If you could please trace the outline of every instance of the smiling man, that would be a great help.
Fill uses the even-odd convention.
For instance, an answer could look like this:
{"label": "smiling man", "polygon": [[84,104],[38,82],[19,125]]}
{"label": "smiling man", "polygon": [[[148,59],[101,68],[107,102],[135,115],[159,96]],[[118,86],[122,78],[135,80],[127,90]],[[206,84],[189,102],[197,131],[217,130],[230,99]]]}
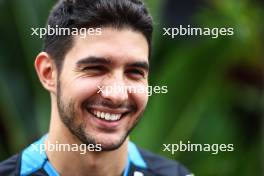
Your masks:
{"label": "smiling man", "polygon": [[[135,144],[129,141],[128,135],[140,119],[148,100],[147,92],[140,92],[118,91],[115,85],[133,87],[137,90],[145,90],[148,86],[149,60],[151,48],[152,24],[152,19],[142,2],[138,0],[64,0],[57,3],[51,11],[47,25],[51,27],[71,29],[75,28],[99,31],[99,35],[89,35],[85,37],[70,35],[46,35],[44,41],[44,50],[36,57],[35,66],[38,76],[44,88],[50,92],[51,100],[51,119],[49,133],[28,147],[21,153],[14,156],[0,164],[0,175],[36,175],[91,176],[141,176],[146,175],[173,176],[177,175],[184,176],[188,174],[187,170],[179,164],[138,148]],[[60,147],[51,150],[49,146],[63,144],[71,147],[85,145],[87,151],[81,154],[78,150],[62,151]],[[100,87],[109,87],[113,88],[111,92],[105,91],[98,91]],[[42,151],[40,146],[45,146],[45,151]]]}

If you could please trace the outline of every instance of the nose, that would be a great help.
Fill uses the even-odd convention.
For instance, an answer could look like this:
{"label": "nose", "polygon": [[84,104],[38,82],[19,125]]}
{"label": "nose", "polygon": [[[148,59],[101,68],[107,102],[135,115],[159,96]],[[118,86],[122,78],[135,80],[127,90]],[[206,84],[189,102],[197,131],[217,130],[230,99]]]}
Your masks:
{"label": "nose", "polygon": [[112,75],[105,78],[102,82],[102,89],[100,92],[101,97],[110,101],[114,104],[116,105],[120,105],[124,103],[128,100],[128,96],[127,86],[124,79],[123,74],[119,72],[118,74],[118,72],[113,74]]}

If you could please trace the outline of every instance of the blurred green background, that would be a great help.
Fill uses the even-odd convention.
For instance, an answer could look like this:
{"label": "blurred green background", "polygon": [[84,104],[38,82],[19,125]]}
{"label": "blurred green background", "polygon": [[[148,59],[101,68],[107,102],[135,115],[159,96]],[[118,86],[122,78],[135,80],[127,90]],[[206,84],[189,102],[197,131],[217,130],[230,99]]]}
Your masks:
{"label": "blurred green background", "polygon": [[[158,94],[151,96],[143,119],[131,135],[131,139],[140,146],[183,163],[197,176],[225,176],[238,175],[242,176],[257,175],[264,175],[264,156],[263,152],[264,136],[262,113],[264,106],[263,90],[264,60],[263,54],[264,24],[264,1],[258,0],[156,0],[147,0],[146,2],[154,18],[155,24],[153,51],[153,55],[151,59],[151,68],[150,85],[167,85],[169,92],[165,94]],[[32,27],[44,27],[48,13],[55,0],[0,0],[0,97],[0,161],[18,152],[48,131],[50,108],[49,95],[41,86],[34,71],[33,64],[35,57],[42,49],[42,41],[36,36],[30,36]],[[235,32],[234,36],[224,37],[213,39],[207,36],[201,37],[195,36],[170,38],[163,35],[162,27],[178,27],[179,24],[204,27],[233,27]],[[219,152],[216,156],[208,152],[177,152],[173,155],[168,152],[163,152],[163,144],[176,144],[180,141],[205,144],[234,144],[235,152]]]}

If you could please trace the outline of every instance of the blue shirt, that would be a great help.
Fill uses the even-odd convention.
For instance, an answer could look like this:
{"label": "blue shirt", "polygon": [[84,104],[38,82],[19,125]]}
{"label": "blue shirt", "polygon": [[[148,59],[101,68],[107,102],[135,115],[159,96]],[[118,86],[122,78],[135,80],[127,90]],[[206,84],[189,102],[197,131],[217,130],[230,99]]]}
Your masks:
{"label": "blue shirt", "polygon": [[[185,176],[190,174],[185,167],[174,161],[172,161],[139,148],[133,143],[129,140],[128,149],[128,159],[126,167],[123,172],[123,176]],[[1,163],[0,164],[0,175],[3,176],[7,175],[26,176],[30,175],[39,176],[59,176],[59,174],[49,161],[45,152],[41,152],[35,148],[43,143],[46,137],[46,135],[37,141],[32,144],[20,153],[15,155]],[[86,174],[89,175],[89,173]]]}

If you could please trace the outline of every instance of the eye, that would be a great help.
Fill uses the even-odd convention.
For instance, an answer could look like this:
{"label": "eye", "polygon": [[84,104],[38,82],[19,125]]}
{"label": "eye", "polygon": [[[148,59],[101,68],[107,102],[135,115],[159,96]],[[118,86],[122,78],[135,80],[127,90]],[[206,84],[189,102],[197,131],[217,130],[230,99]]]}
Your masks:
{"label": "eye", "polygon": [[87,66],[82,69],[83,71],[88,70],[100,70],[103,68],[100,66]]}
{"label": "eye", "polygon": [[145,78],[145,72],[143,70],[134,68],[132,69],[128,69],[126,72],[126,74],[129,74],[127,75],[133,79],[140,79]]}
{"label": "eye", "polygon": [[102,74],[106,72],[107,70],[107,68],[103,66],[98,66],[100,65],[96,66],[87,66],[83,68],[82,69],[83,72],[90,74]]}

